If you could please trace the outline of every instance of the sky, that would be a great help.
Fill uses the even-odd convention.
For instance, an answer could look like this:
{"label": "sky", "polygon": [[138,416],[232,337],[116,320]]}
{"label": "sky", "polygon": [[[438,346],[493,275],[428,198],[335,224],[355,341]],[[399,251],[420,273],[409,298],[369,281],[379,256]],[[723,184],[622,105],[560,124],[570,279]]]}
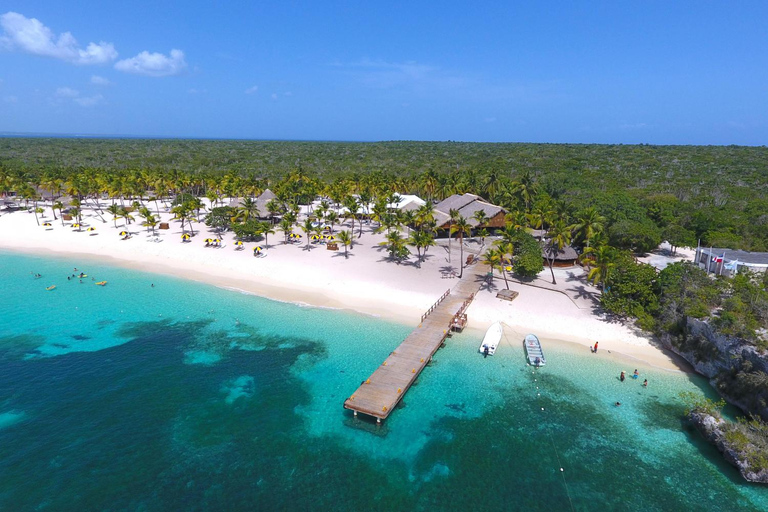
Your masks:
{"label": "sky", "polygon": [[6,0],[0,4],[0,132],[123,136],[369,141],[392,140],[442,140],[498,142],[766,145],[768,136],[768,1],[554,1],[443,2],[263,1],[152,0],[100,1]]}

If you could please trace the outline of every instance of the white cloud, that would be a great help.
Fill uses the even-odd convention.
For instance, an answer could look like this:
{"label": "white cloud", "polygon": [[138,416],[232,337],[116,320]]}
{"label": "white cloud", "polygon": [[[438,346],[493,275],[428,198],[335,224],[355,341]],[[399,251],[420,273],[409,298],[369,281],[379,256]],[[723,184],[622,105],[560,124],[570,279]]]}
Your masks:
{"label": "white cloud", "polygon": [[74,98],[73,101],[79,105],[83,107],[92,107],[100,104],[104,102],[104,97],[100,94],[90,97]]}
{"label": "white cloud", "polygon": [[17,50],[31,54],[55,58],[79,65],[103,64],[114,60],[119,56],[112,43],[101,42],[97,43],[91,42],[82,50],[73,35],[69,32],[63,32],[57,38],[52,30],[35,18],[27,18],[21,14],[13,12],[8,12],[0,16],[0,26],[3,30],[3,34],[0,38],[0,46],[10,50]]}
{"label": "white cloud", "polygon": [[151,53],[144,51],[131,58],[119,61],[114,65],[115,69],[128,73],[156,77],[177,75],[183,72],[187,65],[184,58],[184,53],[180,50],[172,49],[169,56],[159,53]]}
{"label": "white cloud", "polygon": [[109,86],[114,84],[108,79],[97,75],[96,75],[92,75],[90,81],[92,84],[102,86]]}
{"label": "white cloud", "polygon": [[72,89],[68,87],[59,87],[55,93],[55,97],[60,98],[74,98],[79,96],[79,91]]}
{"label": "white cloud", "polygon": [[253,94],[257,92],[258,90],[258,86],[256,85],[253,86],[245,90],[245,94]]}
{"label": "white cloud", "polygon": [[271,99],[273,100],[277,100],[278,96],[276,93],[272,93],[274,94],[271,94]]}

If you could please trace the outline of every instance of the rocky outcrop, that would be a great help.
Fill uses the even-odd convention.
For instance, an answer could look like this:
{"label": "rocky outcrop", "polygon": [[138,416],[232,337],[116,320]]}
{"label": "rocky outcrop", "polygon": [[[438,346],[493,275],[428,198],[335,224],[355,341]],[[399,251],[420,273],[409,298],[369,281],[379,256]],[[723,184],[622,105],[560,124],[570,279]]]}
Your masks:
{"label": "rocky outcrop", "polygon": [[744,340],[728,337],[718,333],[705,321],[689,318],[683,327],[684,334],[679,335],[665,334],[661,336],[662,345],[679,355],[689,362],[697,372],[708,378],[710,382],[727,401],[740,408],[746,413],[755,414],[768,421],[768,406],[750,403],[734,396],[723,383],[725,377],[736,374],[746,368],[753,372],[762,372],[768,375],[768,355]]}
{"label": "rocky outcrop", "polygon": [[736,467],[744,478],[749,481],[759,483],[768,484],[768,470],[753,470],[749,464],[747,455],[738,451],[728,443],[725,433],[725,429],[727,425],[725,421],[721,419],[702,412],[694,411],[689,414],[689,419],[700,433],[722,453],[727,462]]}

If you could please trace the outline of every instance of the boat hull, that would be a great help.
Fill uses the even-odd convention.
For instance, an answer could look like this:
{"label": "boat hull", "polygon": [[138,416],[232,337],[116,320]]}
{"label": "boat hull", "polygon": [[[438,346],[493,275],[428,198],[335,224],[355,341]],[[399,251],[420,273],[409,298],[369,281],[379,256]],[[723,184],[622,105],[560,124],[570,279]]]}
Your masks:
{"label": "boat hull", "polygon": [[546,363],[546,359],[543,354],[540,341],[534,334],[527,334],[523,342],[526,351],[527,361],[529,365],[536,366],[544,366]]}
{"label": "boat hull", "polygon": [[503,332],[501,323],[497,322],[492,324],[487,331],[479,348],[479,352],[486,355],[486,347],[487,349],[487,355],[494,355],[500,341]]}

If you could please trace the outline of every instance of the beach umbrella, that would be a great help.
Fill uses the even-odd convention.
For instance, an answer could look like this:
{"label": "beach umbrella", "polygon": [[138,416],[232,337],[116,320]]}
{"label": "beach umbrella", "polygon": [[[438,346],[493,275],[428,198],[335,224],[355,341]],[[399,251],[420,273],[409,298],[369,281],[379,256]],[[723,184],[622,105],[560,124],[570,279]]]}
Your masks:
{"label": "beach umbrella", "polygon": [[42,226],[49,227],[53,224],[50,224],[52,223],[46,222],[42,224]]}
{"label": "beach umbrella", "polygon": [[188,240],[190,239],[190,235],[188,234],[184,234],[181,236],[182,240]]}
{"label": "beach umbrella", "polygon": [[262,248],[261,246],[257,246],[253,248],[254,252],[259,252],[263,249]]}
{"label": "beach umbrella", "polygon": [[118,234],[121,236],[124,236],[128,234],[128,232],[126,231],[122,231]]}
{"label": "beach umbrella", "polygon": [[208,238],[204,240],[207,244],[208,243],[212,242],[212,239]]}
{"label": "beach umbrella", "polygon": [[73,228],[77,228],[81,227],[81,225],[77,223],[73,224],[72,225]]}
{"label": "beach umbrella", "polygon": [[85,231],[94,231],[97,229],[94,227],[90,227]]}
{"label": "beach umbrella", "polygon": [[241,241],[236,241],[235,244],[237,246],[242,246],[243,244],[243,242]]}
{"label": "beach umbrella", "polygon": [[316,235],[312,235],[311,238],[311,240],[319,240],[320,238],[320,236]]}
{"label": "beach umbrella", "polygon": [[214,239],[213,242],[215,243],[219,243],[222,241],[219,239]]}

